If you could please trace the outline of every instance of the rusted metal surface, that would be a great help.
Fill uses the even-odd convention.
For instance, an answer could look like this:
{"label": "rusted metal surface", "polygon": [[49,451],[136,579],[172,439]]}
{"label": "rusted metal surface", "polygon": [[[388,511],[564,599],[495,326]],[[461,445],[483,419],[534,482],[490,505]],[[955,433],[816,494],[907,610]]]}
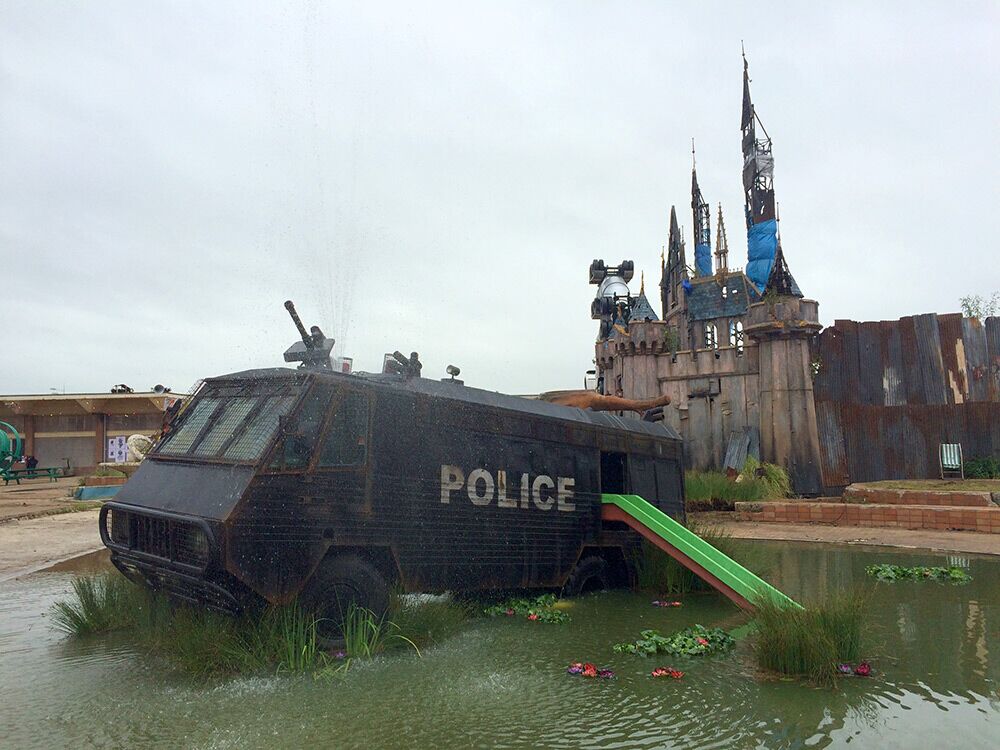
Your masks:
{"label": "rusted metal surface", "polygon": [[838,321],[820,334],[812,351],[820,366],[814,385],[825,485],[829,491],[851,482],[932,477],[938,474],[937,449],[941,442],[960,442],[967,457],[1000,455],[1000,318],[989,318],[985,323],[956,314],[946,315],[925,314],[892,321],[870,322]]}

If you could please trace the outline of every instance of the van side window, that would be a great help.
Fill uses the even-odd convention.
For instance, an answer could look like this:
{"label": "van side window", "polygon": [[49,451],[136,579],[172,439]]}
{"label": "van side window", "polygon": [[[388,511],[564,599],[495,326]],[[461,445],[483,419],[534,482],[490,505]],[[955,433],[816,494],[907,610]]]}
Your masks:
{"label": "van side window", "polygon": [[317,388],[308,394],[295,420],[292,432],[285,437],[280,456],[284,470],[304,468],[308,465],[331,394],[327,389]]}
{"label": "van side window", "polygon": [[336,403],[327,435],[323,445],[319,460],[319,467],[351,466],[364,464],[366,455],[368,428],[368,400],[363,394],[348,392]]}

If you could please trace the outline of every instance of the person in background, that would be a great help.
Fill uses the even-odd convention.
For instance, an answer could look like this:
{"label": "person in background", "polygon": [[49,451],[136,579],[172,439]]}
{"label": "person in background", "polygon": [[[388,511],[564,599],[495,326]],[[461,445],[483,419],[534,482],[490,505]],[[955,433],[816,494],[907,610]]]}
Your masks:
{"label": "person in background", "polygon": [[25,463],[26,467],[29,471],[36,469],[38,462],[37,458],[32,454],[25,459]]}

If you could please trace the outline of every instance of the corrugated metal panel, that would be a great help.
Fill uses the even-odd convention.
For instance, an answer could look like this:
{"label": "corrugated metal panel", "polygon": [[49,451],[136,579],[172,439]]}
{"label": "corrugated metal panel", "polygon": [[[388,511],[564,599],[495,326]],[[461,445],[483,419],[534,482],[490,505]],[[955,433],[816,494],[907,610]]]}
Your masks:
{"label": "corrugated metal panel", "polygon": [[967,378],[968,400],[974,402],[985,401],[989,400],[989,360],[985,330],[981,322],[974,318],[963,318],[962,323],[962,334],[965,357],[965,367]]}
{"label": "corrugated metal panel", "polygon": [[939,345],[942,359],[945,394],[948,403],[964,403],[967,399],[967,384],[964,348],[962,318],[960,313],[937,316],[939,335]]}
{"label": "corrugated metal panel", "polygon": [[823,480],[825,487],[836,487],[845,486],[851,482],[845,450],[843,433],[840,422],[841,416],[838,406],[830,402],[817,402],[816,407]]}
{"label": "corrugated metal panel", "polygon": [[905,385],[905,404],[926,404],[924,389],[922,371],[919,365],[917,342],[917,336],[912,315],[899,320],[899,327],[901,346],[902,370],[901,374]]}
{"label": "corrugated metal panel", "polygon": [[989,367],[987,373],[990,401],[1000,401],[1000,317],[991,317],[986,320],[984,326],[987,344],[987,350]]}
{"label": "corrugated metal panel", "polygon": [[853,321],[838,321],[836,326],[842,330],[843,362],[841,375],[842,379],[841,403],[860,404],[859,350],[858,341],[858,324]]}
{"label": "corrugated metal panel", "polygon": [[859,398],[861,404],[876,405],[884,404],[882,380],[884,365],[880,336],[881,324],[877,322],[866,322],[858,324],[858,360],[860,393]]}
{"label": "corrugated metal panel", "polygon": [[942,359],[938,324],[936,315],[932,313],[913,317],[917,349],[917,363],[921,370],[924,388],[924,403],[931,404],[942,404],[949,403],[946,391],[944,368]]}
{"label": "corrugated metal panel", "polygon": [[882,374],[883,386],[884,404],[890,406],[902,405],[906,403],[906,390],[903,375],[904,368],[902,354],[900,328],[898,322],[883,322],[880,327],[880,334],[883,356],[883,370]]}

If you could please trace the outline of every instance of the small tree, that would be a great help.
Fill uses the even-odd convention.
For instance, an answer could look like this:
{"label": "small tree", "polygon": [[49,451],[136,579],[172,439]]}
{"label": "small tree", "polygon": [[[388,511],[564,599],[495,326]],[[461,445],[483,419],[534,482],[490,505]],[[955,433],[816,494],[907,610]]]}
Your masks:
{"label": "small tree", "polygon": [[996,316],[1000,311],[1000,292],[994,292],[988,300],[980,295],[965,296],[960,298],[960,303],[963,314],[967,317],[983,320],[989,317]]}

